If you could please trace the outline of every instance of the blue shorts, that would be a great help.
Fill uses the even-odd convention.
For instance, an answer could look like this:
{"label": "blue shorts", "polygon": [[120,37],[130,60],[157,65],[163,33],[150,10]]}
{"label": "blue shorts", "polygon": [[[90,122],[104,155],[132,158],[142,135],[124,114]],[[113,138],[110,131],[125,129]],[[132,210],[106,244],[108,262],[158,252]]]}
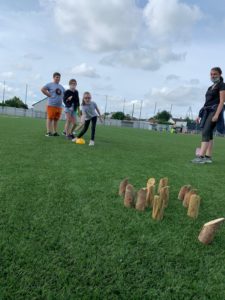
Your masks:
{"label": "blue shorts", "polygon": [[75,112],[73,108],[65,107],[65,108],[64,112],[67,113],[71,114],[70,115],[70,116],[75,117],[76,117],[76,110]]}

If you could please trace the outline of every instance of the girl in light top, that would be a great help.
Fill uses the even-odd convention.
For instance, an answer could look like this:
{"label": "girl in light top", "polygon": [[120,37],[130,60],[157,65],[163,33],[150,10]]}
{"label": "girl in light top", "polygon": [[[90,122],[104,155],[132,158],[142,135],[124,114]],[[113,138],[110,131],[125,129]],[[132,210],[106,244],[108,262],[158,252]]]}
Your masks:
{"label": "girl in light top", "polygon": [[76,140],[82,137],[87,131],[89,127],[90,123],[92,123],[91,132],[91,139],[89,145],[90,146],[94,146],[95,134],[97,119],[98,114],[99,116],[99,118],[102,123],[102,120],[101,115],[96,103],[90,100],[92,99],[91,95],[89,92],[85,92],[83,96],[82,107],[81,105],[82,111],[82,115],[84,116],[85,120],[84,127],[82,130],[75,139],[71,140],[74,142],[76,142]]}

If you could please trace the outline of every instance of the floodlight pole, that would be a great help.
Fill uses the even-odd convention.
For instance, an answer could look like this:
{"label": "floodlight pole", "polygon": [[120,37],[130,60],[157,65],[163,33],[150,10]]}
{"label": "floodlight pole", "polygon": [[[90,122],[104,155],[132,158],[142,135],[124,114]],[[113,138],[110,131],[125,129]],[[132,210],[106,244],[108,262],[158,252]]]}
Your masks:
{"label": "floodlight pole", "polygon": [[155,102],[154,115],[155,117],[157,106],[157,102]]}
{"label": "floodlight pole", "polygon": [[133,120],[134,110],[134,104],[133,102],[132,114],[132,118]]}
{"label": "floodlight pole", "polygon": [[123,113],[125,113],[125,105],[126,99],[124,97],[123,108]]}
{"label": "floodlight pole", "polygon": [[25,104],[27,104],[27,98],[28,88],[28,84],[26,84],[25,95]]}
{"label": "floodlight pole", "polygon": [[143,104],[143,100],[142,99],[140,108],[139,121],[141,119],[142,109]]}
{"label": "floodlight pole", "polygon": [[105,103],[105,107],[104,120],[105,122],[106,116],[107,107],[108,101],[108,95],[105,95],[106,98],[105,101],[106,99]]}
{"label": "floodlight pole", "polygon": [[140,125],[142,112],[143,100],[141,100],[140,112],[139,117],[139,127],[140,129]]}

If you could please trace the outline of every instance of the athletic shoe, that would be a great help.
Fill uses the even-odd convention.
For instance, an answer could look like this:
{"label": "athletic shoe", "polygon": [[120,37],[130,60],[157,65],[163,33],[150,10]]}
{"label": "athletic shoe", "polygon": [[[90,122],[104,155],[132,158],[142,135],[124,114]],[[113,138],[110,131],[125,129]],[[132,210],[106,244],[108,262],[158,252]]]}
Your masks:
{"label": "athletic shoe", "polygon": [[205,164],[206,163],[205,158],[206,157],[199,157],[201,156],[194,158],[196,159],[191,160],[192,163],[199,164]]}
{"label": "athletic shoe", "polygon": [[54,137],[59,136],[60,136],[56,131],[53,135]]}
{"label": "athletic shoe", "polygon": [[64,131],[63,130],[62,135],[65,135],[66,137],[66,132]]}
{"label": "athletic shoe", "polygon": [[52,137],[53,136],[51,132],[49,132],[44,135],[47,137]]}
{"label": "athletic shoe", "polygon": [[75,137],[73,140],[72,138],[72,142],[76,142],[77,138]]}
{"label": "athletic shoe", "polygon": [[211,157],[206,156],[204,157],[205,163],[209,163],[209,164],[213,162]]}
{"label": "athletic shoe", "polygon": [[95,144],[93,140],[92,139],[89,143],[89,146],[94,146],[94,144]]}
{"label": "athletic shoe", "polygon": [[75,138],[76,137],[72,134],[69,134],[67,137],[67,139],[71,139],[71,140]]}

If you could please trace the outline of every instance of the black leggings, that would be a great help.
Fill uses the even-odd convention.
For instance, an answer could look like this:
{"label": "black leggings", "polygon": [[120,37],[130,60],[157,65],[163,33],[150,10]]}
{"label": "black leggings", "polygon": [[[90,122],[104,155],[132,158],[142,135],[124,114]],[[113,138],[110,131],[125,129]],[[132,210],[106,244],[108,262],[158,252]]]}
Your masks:
{"label": "black leggings", "polygon": [[95,136],[95,132],[97,120],[97,117],[94,117],[88,120],[85,120],[84,128],[82,130],[78,135],[77,137],[80,138],[85,134],[89,127],[90,123],[91,122],[92,122],[91,133],[91,140],[93,140],[94,142]]}
{"label": "black leggings", "polygon": [[215,113],[216,112],[211,112],[207,115],[202,131],[202,142],[210,142],[208,141],[213,140],[213,132],[215,128],[216,124],[216,122],[212,122],[212,119]]}

